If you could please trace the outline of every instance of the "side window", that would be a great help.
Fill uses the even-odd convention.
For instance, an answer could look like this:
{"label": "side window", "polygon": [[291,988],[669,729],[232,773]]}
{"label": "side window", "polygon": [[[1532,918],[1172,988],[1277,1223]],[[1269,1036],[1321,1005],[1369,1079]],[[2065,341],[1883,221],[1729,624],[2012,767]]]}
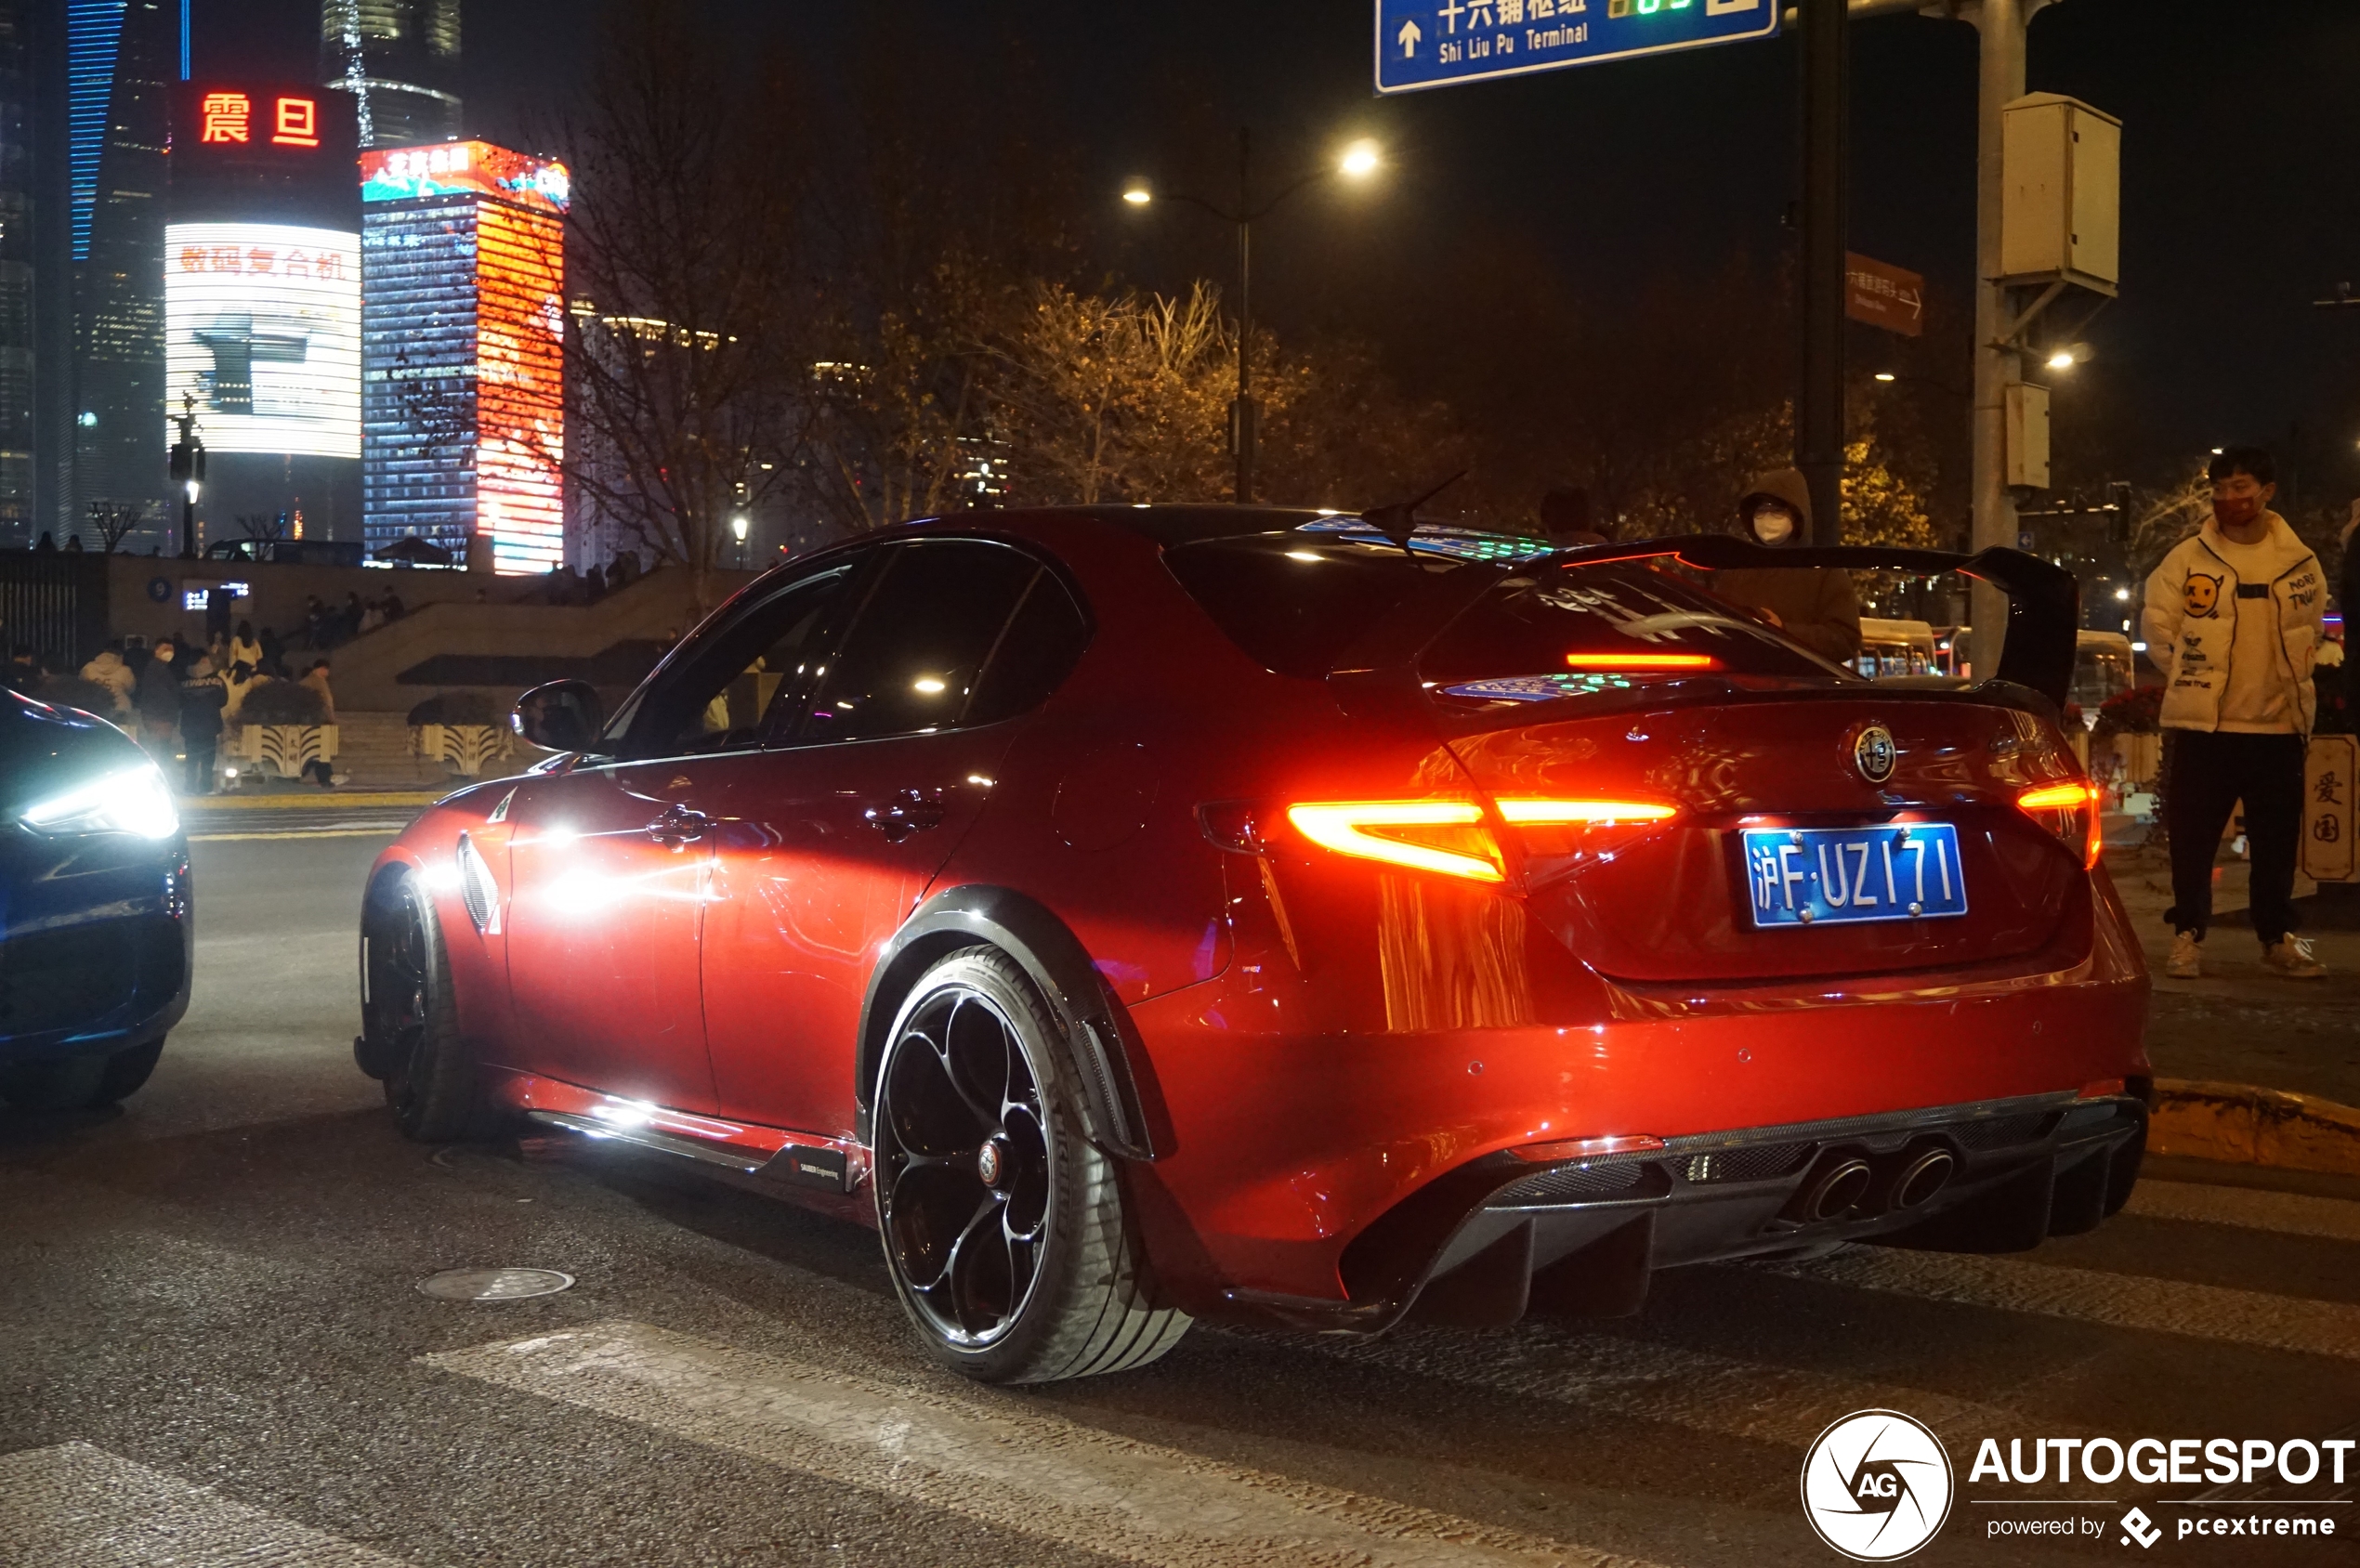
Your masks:
{"label": "side window", "polygon": [[970,725],[988,725],[1028,712],[1047,699],[1078,662],[1089,640],[1089,628],[1071,596],[1056,576],[1045,569],[1037,572],[990,658],[962,723]]}
{"label": "side window", "polygon": [[897,547],[810,706],[810,717],[799,738],[821,742],[923,732],[974,722],[971,712],[987,686],[986,674],[1035,581],[1048,575],[1032,558],[1011,547],[983,542],[919,540]]}
{"label": "side window", "polygon": [[630,725],[630,754],[649,757],[736,750],[755,745],[791,725],[803,696],[821,673],[819,666],[839,621],[854,569],[846,565],[785,587],[721,627],[686,667],[669,673]]}

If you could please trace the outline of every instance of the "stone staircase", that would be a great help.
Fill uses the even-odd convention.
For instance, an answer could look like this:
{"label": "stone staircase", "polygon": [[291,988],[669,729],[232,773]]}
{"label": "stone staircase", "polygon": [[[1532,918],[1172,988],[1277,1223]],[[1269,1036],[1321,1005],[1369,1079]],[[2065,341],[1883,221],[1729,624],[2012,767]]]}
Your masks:
{"label": "stone staircase", "polygon": [[443,764],[410,755],[410,732],[405,712],[352,712],[339,709],[339,749],[334,771],[345,776],[348,786],[409,790],[454,788],[457,784]]}

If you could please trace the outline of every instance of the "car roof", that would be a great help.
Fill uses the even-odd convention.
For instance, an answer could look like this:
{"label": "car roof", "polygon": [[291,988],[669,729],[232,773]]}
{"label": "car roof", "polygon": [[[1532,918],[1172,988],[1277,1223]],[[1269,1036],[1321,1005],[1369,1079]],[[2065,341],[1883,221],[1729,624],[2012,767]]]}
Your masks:
{"label": "car roof", "polygon": [[1281,532],[1327,517],[1348,517],[1352,515],[1323,509],[1208,504],[1123,504],[973,509],[912,521],[911,529],[1022,529],[1027,522],[1079,519],[1095,522],[1143,537],[1166,547],[1206,540]]}

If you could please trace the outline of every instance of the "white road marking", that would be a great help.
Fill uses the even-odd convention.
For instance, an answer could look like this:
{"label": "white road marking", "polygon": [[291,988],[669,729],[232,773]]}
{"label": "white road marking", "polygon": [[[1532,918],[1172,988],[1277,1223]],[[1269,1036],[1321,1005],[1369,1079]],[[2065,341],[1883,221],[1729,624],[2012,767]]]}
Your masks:
{"label": "white road marking", "polygon": [[1643,1568],[1636,1560],[1550,1541],[1366,1496],[1217,1462],[1094,1430],[1028,1401],[1023,1392],[962,1388],[954,1397],[924,1383],[888,1384],[638,1324],[620,1322],[422,1357],[425,1364],[796,1470],[1130,1561],[1186,1568],[1241,1568],[1250,1564],[1365,1564],[1371,1568],[1501,1568],[1558,1564]]}
{"label": "white road marking", "polygon": [[80,1442],[0,1456],[0,1565],[15,1568],[403,1568],[399,1560],[235,1501]]}
{"label": "white road marking", "polygon": [[2053,1266],[1999,1257],[1855,1248],[1809,1262],[1763,1265],[1797,1277],[1943,1301],[2349,1360],[2360,1360],[2360,1307],[2146,1276]]}
{"label": "white road marking", "polygon": [[2360,1241],[2360,1202],[2302,1194],[2148,1180],[2134,1186],[2125,1211],[2142,1217],[2214,1223],[2246,1229],[2343,1241]]}

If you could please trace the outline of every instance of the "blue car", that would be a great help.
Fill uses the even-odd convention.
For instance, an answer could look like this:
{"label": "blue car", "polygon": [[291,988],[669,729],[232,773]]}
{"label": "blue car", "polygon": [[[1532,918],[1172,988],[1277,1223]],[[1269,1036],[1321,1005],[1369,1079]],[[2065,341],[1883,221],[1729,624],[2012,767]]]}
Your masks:
{"label": "blue car", "polygon": [[0,695],[0,1098],[20,1110],[50,1111],[111,1104],[138,1090],[152,1072],[166,1036],[189,1006],[193,950],[192,900],[185,834],[163,774],[140,749],[111,724],[71,708],[54,707],[10,693]]}

